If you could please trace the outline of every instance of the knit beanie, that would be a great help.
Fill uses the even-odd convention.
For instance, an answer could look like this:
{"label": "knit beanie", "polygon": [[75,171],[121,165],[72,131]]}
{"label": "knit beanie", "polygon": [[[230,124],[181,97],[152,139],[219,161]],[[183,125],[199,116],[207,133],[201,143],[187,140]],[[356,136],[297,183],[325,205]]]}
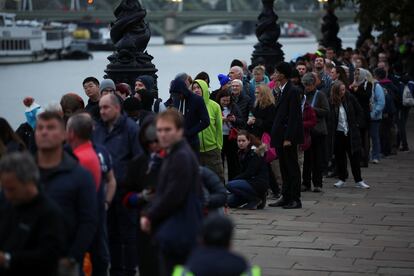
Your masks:
{"label": "knit beanie", "polygon": [[35,129],[37,117],[37,115],[41,113],[43,110],[40,105],[36,103],[32,97],[25,97],[23,101],[24,105],[26,106],[25,115],[27,123],[34,129]]}
{"label": "knit beanie", "polygon": [[100,82],[100,93],[102,93],[102,91],[109,88],[109,89],[113,89],[115,92],[116,88],[114,81],[110,79],[105,79]]}
{"label": "knit beanie", "polygon": [[229,77],[228,76],[223,74],[219,74],[218,77],[218,79],[220,83],[221,87],[222,87],[231,81]]}

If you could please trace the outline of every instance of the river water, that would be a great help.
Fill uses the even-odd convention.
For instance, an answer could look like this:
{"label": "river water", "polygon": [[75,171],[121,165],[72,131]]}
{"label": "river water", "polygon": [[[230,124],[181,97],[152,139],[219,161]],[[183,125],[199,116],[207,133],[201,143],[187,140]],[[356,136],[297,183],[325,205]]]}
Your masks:
{"label": "river water", "polygon": [[[54,61],[39,63],[0,66],[0,117],[6,118],[15,129],[19,124],[25,120],[24,115],[25,108],[22,101],[25,96],[31,96],[35,98],[36,102],[43,106],[51,102],[59,102],[61,95],[68,92],[76,92],[86,100],[82,87],[82,80],[88,76],[94,76],[102,80],[110,52],[93,52],[93,60],[81,61]],[[168,96],[169,83],[177,73],[184,72],[194,76],[201,71],[205,71],[210,74],[212,90],[220,85],[216,76],[221,73],[227,73],[231,62],[234,58],[243,59],[249,62],[254,45],[257,40],[255,36],[249,36],[242,40],[221,40],[217,37],[186,37],[184,45],[173,45],[165,46],[162,39],[158,37],[152,38],[147,50],[154,58],[153,62],[158,70],[158,84],[160,97],[164,99]],[[288,39],[280,39],[285,55],[285,59],[289,60],[303,53],[315,51],[317,46],[315,38],[290,38]],[[354,47],[355,39],[351,38],[343,41],[343,47]]]}

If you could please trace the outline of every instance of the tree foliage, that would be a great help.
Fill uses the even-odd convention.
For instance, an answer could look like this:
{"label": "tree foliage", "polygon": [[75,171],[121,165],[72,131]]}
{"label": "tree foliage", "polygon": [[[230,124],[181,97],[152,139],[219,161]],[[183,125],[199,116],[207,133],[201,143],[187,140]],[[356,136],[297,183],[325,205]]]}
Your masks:
{"label": "tree foliage", "polygon": [[353,2],[356,6],[358,8],[356,18],[359,23],[372,26],[376,30],[382,32],[382,37],[389,38],[396,34],[401,35],[414,34],[414,0],[336,0],[335,3],[338,7],[348,2]]}

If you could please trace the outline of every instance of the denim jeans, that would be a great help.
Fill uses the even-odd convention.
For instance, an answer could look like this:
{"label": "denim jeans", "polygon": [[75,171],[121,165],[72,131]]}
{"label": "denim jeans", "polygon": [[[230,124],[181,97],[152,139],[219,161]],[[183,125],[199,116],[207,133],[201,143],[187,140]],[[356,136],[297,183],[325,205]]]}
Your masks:
{"label": "denim jeans", "polygon": [[377,159],[379,160],[381,156],[380,155],[381,147],[379,131],[380,125],[381,120],[374,120],[376,121],[371,121],[370,126],[370,135],[372,143],[371,155],[371,159]]}
{"label": "denim jeans", "polygon": [[234,208],[238,207],[243,204],[254,201],[258,199],[258,197],[255,191],[249,183],[245,180],[239,179],[241,180],[233,180],[228,183],[227,188],[231,193],[228,197],[228,205],[230,208]]}

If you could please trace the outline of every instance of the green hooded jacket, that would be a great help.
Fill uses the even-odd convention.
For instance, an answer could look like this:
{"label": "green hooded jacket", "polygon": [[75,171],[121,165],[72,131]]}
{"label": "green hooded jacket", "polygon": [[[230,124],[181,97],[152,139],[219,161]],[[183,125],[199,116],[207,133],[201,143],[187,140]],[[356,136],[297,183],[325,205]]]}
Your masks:
{"label": "green hooded jacket", "polygon": [[217,149],[221,150],[223,146],[222,118],[222,112],[220,106],[214,101],[210,100],[210,94],[207,83],[202,80],[194,80],[201,88],[203,92],[203,97],[210,119],[210,126],[199,133],[200,147],[200,152],[207,152],[212,150]]}

